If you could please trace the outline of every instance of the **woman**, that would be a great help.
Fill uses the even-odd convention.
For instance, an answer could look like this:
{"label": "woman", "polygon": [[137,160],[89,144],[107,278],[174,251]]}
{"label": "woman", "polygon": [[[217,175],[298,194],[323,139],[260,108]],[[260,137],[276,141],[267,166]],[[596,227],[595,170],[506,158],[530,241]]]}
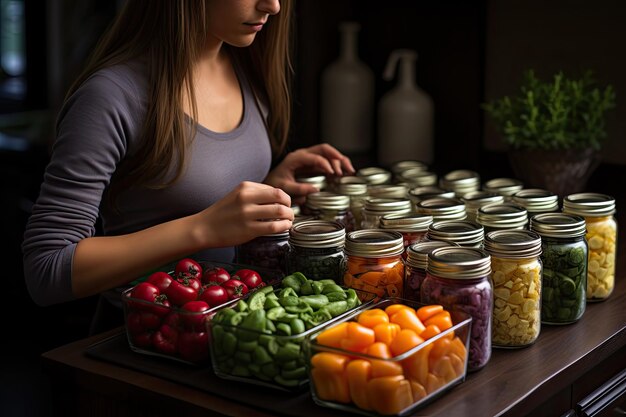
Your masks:
{"label": "woman", "polygon": [[[354,171],[349,159],[330,146],[323,144],[289,153],[270,171],[273,159],[281,156],[286,144],[289,124],[288,49],[291,4],[289,0],[128,0],[110,29],[102,38],[86,68],[69,91],[58,120],[57,137],[40,193],[27,226],[23,245],[25,277],[30,294],[37,304],[48,305],[100,293],[122,286],[160,265],[194,254],[203,259],[233,261],[233,246],[256,237],[290,229],[293,220],[292,201],[316,190],[313,186],[295,182],[296,171],[312,170],[335,176]],[[95,236],[97,218],[102,220],[103,236]]]}

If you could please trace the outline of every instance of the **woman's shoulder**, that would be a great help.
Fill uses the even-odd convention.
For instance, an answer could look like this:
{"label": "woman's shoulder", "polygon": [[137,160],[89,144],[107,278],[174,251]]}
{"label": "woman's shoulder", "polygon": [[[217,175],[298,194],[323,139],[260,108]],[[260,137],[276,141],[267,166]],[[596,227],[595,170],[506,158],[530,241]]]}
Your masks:
{"label": "woman's shoulder", "polygon": [[136,60],[118,64],[103,68],[93,73],[77,90],[89,91],[93,93],[103,93],[107,96],[112,97],[118,96],[127,97],[137,100],[144,100],[146,96],[147,78],[145,67],[140,60]]}

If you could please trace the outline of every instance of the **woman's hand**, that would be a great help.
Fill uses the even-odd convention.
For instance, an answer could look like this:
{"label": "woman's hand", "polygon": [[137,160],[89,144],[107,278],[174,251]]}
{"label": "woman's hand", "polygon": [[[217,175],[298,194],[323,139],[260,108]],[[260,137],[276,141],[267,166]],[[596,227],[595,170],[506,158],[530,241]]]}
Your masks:
{"label": "woman's hand", "polygon": [[297,150],[289,153],[279,165],[271,171],[265,180],[265,183],[281,189],[290,195],[295,202],[302,202],[305,196],[313,192],[319,191],[312,184],[300,183],[296,181],[296,175],[315,172],[324,174],[341,176],[345,174],[354,174],[355,171],[349,158],[330,145],[324,143],[310,147]]}
{"label": "woman's hand", "polygon": [[283,190],[264,184],[249,182],[243,182],[223,198],[198,214],[201,226],[198,231],[202,234],[199,239],[205,242],[205,247],[215,247],[234,246],[259,236],[283,232],[291,227],[294,215],[291,205],[291,198]]}

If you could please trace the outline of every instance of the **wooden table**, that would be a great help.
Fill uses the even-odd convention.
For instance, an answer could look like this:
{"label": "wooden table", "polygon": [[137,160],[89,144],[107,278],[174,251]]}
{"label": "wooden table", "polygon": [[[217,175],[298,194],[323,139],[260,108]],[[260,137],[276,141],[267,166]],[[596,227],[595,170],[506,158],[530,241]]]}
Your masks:
{"label": "wooden table", "polygon": [[[621,255],[618,267],[622,272],[612,296],[605,302],[590,304],[579,322],[565,326],[543,326],[537,342],[529,347],[517,350],[494,350],[491,360],[484,369],[469,375],[466,381],[415,414],[445,417],[506,415],[560,416],[609,378],[626,368],[626,293],[625,258]],[[106,415],[113,416],[189,416],[230,415],[260,416],[275,415],[273,404],[285,399],[285,394],[277,393],[268,397],[265,404],[254,406],[246,405],[246,391],[256,389],[250,385],[242,386],[241,400],[231,400],[161,378],[85,356],[84,351],[88,346],[115,333],[119,330],[78,341],[43,354],[43,363],[53,382],[56,412],[62,416]],[[320,416],[342,415],[337,411],[318,407]],[[287,414],[300,415],[296,407]]]}

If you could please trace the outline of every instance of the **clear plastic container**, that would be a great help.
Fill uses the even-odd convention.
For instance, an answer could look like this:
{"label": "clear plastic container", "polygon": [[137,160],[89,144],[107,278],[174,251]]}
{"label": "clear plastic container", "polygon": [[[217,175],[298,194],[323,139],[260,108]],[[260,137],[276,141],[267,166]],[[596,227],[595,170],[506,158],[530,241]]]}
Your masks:
{"label": "clear plastic container", "polygon": [[541,236],[542,242],[542,253],[541,258],[543,265],[542,288],[542,307],[541,311],[542,323],[549,324],[569,324],[578,321],[582,316],[586,308],[587,268],[588,260],[588,248],[585,238],[585,219],[579,216],[562,213],[546,213],[533,216],[531,220],[531,229]]}
{"label": "clear plastic container", "polygon": [[540,333],[541,325],[541,286],[542,264],[540,259],[541,249],[541,239],[539,235],[533,232],[525,230],[488,232],[485,239],[485,250],[491,255],[492,277],[494,288],[494,296],[492,342],[494,347],[515,348],[527,346],[535,342]]}
{"label": "clear plastic container", "polygon": [[615,200],[612,196],[594,193],[581,193],[568,196],[563,200],[563,212],[578,215],[585,217],[587,231],[585,237],[589,249],[587,283],[587,301],[601,301],[607,299],[613,292],[615,283],[616,251],[617,247],[618,225],[614,216],[615,210]]}
{"label": "clear plastic container", "polygon": [[444,247],[433,250],[429,255],[427,274],[422,284],[420,297],[422,304],[439,304],[452,312],[462,312],[472,316],[472,322],[469,348],[468,371],[475,371],[484,367],[488,362],[491,356],[491,345],[493,305],[493,288],[490,277],[490,255],[482,249],[454,247]]}
{"label": "clear plastic container", "polygon": [[[322,331],[348,325],[358,320],[359,314],[374,310],[386,310],[389,306],[402,304],[416,310],[424,305],[404,299],[389,298],[355,312],[332,324],[308,336],[305,342],[311,393],[315,404],[347,412],[376,416],[384,415],[403,416],[414,413],[421,407],[442,396],[452,388],[465,380],[467,372],[468,346],[471,318],[462,312],[452,313],[452,326],[442,332],[399,354],[384,358],[342,348],[322,344],[318,338]],[[332,368],[332,364],[341,364],[341,369]]]}

